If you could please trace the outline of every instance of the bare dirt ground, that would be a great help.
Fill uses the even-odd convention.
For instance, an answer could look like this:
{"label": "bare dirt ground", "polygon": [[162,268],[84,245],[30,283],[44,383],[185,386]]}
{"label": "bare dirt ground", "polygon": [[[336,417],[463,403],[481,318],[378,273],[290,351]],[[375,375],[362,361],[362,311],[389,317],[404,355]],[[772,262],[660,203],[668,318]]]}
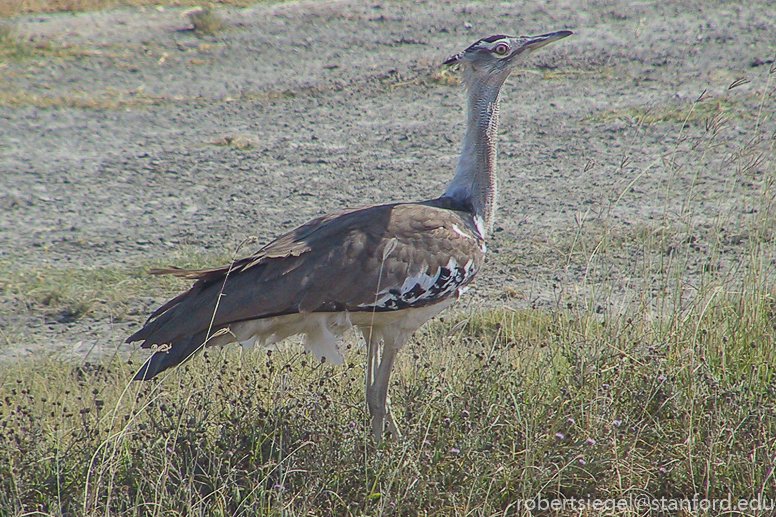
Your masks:
{"label": "bare dirt ground", "polygon": [[[500,209],[488,264],[466,304],[549,306],[591,291],[598,277],[622,288],[606,295],[627,297],[642,234],[671,227],[668,243],[686,243],[688,282],[714,260],[714,270],[729,271],[746,253],[747,231],[771,163],[766,159],[744,168],[746,156],[773,148],[759,136],[774,134],[772,61],[776,53],[776,6],[763,0],[744,5],[710,2],[496,2],[296,2],[217,10],[226,26],[209,37],[176,30],[187,25],[179,9],[126,9],[87,13],[25,16],[11,20],[26,41],[47,41],[56,51],[0,63],[0,262],[7,286],[20,269],[139,265],[184,247],[229,254],[247,236],[259,236],[254,247],[318,214],[345,206],[430,198],[439,194],[452,174],[463,129],[463,93],[449,75],[440,74],[439,63],[477,39],[493,33],[528,34],[570,28],[576,34],[535,54],[503,90],[499,166],[502,175]],[[1,358],[41,353],[84,354],[93,348],[113,352],[164,296],[149,277],[149,293],[131,293],[125,302],[132,309],[119,320],[101,313],[65,319],[7,288],[0,293]],[[596,239],[605,231],[619,244],[607,253],[607,266],[592,270]],[[696,152],[714,119],[722,113],[721,128],[709,152]],[[744,76],[748,81],[728,91],[730,85]],[[705,89],[705,99],[689,111]]]}

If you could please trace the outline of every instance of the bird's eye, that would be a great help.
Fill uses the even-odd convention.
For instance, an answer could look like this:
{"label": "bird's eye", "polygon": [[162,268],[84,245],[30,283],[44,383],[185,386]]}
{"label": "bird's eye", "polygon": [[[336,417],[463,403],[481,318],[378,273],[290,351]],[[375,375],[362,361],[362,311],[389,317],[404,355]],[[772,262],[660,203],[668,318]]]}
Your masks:
{"label": "bird's eye", "polygon": [[507,54],[509,50],[509,46],[508,45],[504,43],[499,43],[501,44],[496,45],[494,49],[494,52],[499,55],[503,55]]}

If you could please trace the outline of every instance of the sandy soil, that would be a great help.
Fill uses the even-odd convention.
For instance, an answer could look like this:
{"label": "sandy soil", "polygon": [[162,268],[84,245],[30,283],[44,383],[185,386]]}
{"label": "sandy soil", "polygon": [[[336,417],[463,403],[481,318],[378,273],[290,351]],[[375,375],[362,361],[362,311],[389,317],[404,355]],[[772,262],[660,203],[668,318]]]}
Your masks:
{"label": "sandy soil", "polygon": [[[451,176],[462,131],[463,91],[439,72],[439,63],[480,37],[493,33],[526,34],[569,28],[576,34],[539,52],[508,83],[503,92],[499,165],[502,177],[500,210],[488,265],[466,304],[555,305],[560,287],[567,293],[587,293],[596,274],[627,289],[638,244],[634,235],[671,222],[678,243],[691,238],[698,272],[707,248],[720,241],[726,268],[743,254],[747,228],[770,161],[742,171],[730,159],[748,140],[774,131],[773,79],[766,83],[776,50],[776,6],[764,0],[742,6],[712,2],[611,2],[446,3],[442,2],[297,2],[218,11],[228,26],[211,37],[176,30],[186,25],[180,10],[134,9],[90,13],[29,16],[15,19],[20,34],[35,41],[46,39],[64,52],[0,64],[0,87],[5,92],[0,107],[0,260],[12,264],[135,264],[186,245],[209,250],[230,250],[251,234],[261,243],[319,213],[345,206],[436,197]],[[114,351],[160,299],[138,296],[127,301],[138,309],[119,322],[89,315],[71,322],[48,318],[42,309],[0,292],[0,323],[10,337],[0,347],[2,357],[54,351],[80,354],[95,347]],[[705,89],[711,101],[752,115],[730,117],[709,153],[693,153],[690,144],[705,134],[706,118],[693,118],[682,132],[682,117]],[[577,246],[604,228],[621,238],[622,246],[609,254],[607,270],[590,272],[590,252]],[[234,136],[252,146],[212,144]],[[744,75],[751,81],[729,91],[729,85]]]}

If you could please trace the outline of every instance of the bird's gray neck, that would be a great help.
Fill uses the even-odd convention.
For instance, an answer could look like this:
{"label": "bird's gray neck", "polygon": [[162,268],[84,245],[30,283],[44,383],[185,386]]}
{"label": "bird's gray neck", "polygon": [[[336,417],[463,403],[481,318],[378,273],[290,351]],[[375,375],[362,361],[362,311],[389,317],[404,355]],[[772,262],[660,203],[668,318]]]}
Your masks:
{"label": "bird's gray neck", "polygon": [[462,143],[461,153],[454,177],[442,196],[449,197],[461,203],[471,206],[478,226],[483,238],[491,231],[496,207],[497,189],[497,134],[499,118],[499,93],[507,74],[495,74],[484,77],[475,77],[466,73],[464,79],[468,92],[468,100],[466,122],[466,130]]}

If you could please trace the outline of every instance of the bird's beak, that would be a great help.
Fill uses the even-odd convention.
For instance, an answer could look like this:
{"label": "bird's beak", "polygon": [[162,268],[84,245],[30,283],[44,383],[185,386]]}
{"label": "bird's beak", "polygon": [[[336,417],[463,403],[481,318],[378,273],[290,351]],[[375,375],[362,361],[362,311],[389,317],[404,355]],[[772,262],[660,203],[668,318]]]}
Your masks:
{"label": "bird's beak", "polygon": [[461,59],[463,55],[463,51],[455,54],[446,60],[441,64],[447,66],[451,66],[455,65],[460,62]]}
{"label": "bird's beak", "polygon": [[518,53],[528,50],[535,50],[551,43],[569,36],[573,34],[573,32],[568,30],[559,31],[533,36],[526,36],[518,39],[523,40],[521,45],[518,48]]}

